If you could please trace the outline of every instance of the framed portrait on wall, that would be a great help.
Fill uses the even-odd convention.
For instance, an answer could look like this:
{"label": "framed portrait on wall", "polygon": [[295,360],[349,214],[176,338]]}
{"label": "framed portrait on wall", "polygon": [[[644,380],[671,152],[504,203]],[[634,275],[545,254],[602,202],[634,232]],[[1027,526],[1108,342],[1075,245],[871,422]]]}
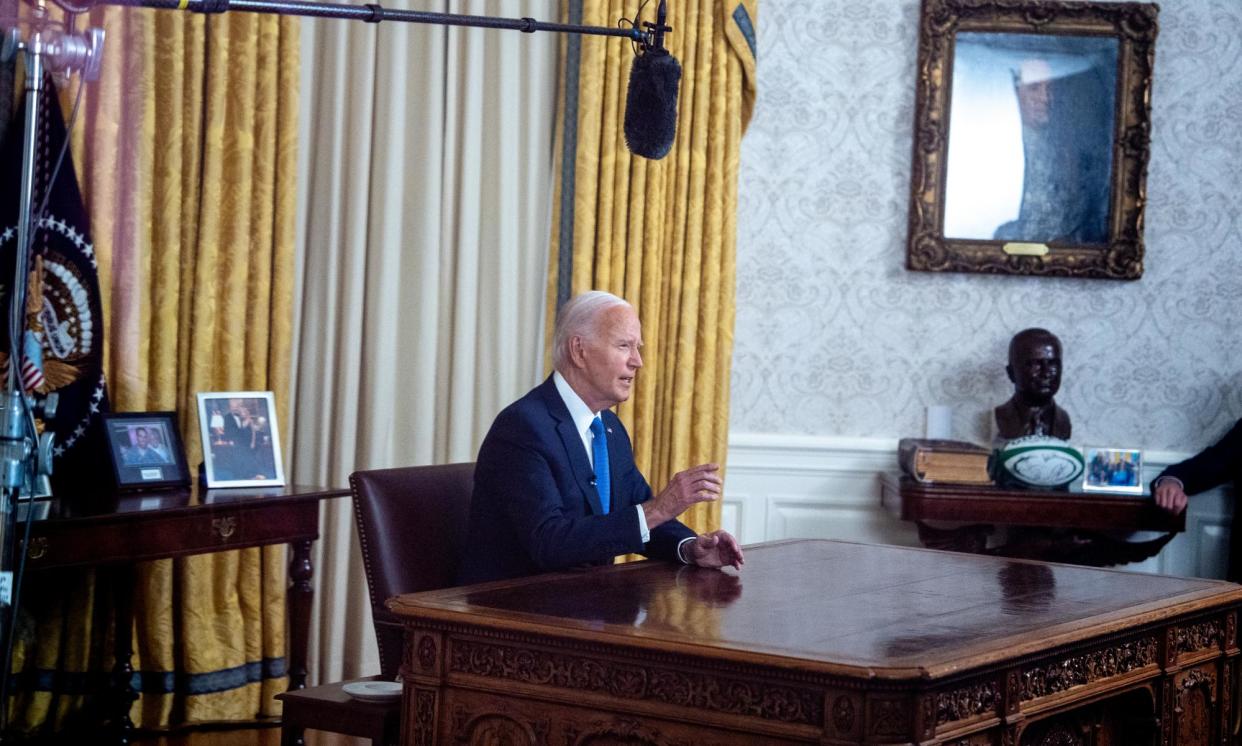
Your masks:
{"label": "framed portrait on wall", "polygon": [[238,391],[234,392],[199,392],[197,396],[206,487],[279,486],[285,483],[273,392]]}
{"label": "framed portrait on wall", "polygon": [[116,486],[122,490],[163,488],[189,485],[189,474],[177,424],[176,412],[158,412],[105,413],[103,419]]}

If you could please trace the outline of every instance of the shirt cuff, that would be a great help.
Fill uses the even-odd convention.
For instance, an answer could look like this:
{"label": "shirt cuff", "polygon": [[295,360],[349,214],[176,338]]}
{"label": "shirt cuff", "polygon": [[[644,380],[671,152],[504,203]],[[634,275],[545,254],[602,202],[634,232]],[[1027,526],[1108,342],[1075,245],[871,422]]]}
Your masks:
{"label": "shirt cuff", "polygon": [[693,564],[689,558],[684,555],[683,550],[687,543],[694,541],[696,537],[688,537],[681,540],[678,545],[676,553],[678,559],[684,564],[688,565]]}
{"label": "shirt cuff", "polygon": [[645,518],[645,514],[641,505],[637,505],[635,506],[638,516],[638,522],[640,533],[641,543],[645,545],[650,541],[650,532]]}
{"label": "shirt cuff", "polygon": [[1177,486],[1184,491],[1185,487],[1184,483],[1176,477],[1172,476],[1162,476],[1154,480],[1153,487],[1159,487],[1162,483],[1167,481],[1176,483]]}

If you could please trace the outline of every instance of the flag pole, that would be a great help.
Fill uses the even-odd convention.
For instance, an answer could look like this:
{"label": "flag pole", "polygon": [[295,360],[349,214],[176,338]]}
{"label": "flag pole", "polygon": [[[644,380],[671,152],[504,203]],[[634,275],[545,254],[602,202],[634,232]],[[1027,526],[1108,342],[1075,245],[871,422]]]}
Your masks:
{"label": "flag pole", "polygon": [[[28,263],[32,231],[37,130],[44,79],[45,32],[38,26],[24,46],[26,102],[17,235],[17,249],[10,301],[9,330],[10,363],[7,371],[5,412],[20,411],[20,407],[7,407],[14,393],[22,394],[21,380],[18,363],[23,342]],[[20,476],[14,481],[13,455],[6,450],[3,454],[3,466],[0,472],[0,484],[4,487],[21,487]],[[7,414],[0,418],[0,437],[6,440],[22,437],[21,428],[9,427],[11,418]],[[37,17],[46,17],[46,8],[40,0],[34,11]],[[18,420],[17,425],[24,425],[24,421]],[[24,460],[25,453],[17,461]]]}
{"label": "flag pole", "polygon": [[[10,291],[9,328],[9,356],[3,397],[0,401],[0,559],[0,659],[0,733],[8,730],[8,681],[10,677],[12,641],[17,620],[17,600],[14,593],[14,536],[16,532],[16,508],[29,462],[37,453],[34,444],[35,433],[27,429],[28,405],[21,380],[20,369],[25,332],[27,278],[32,229],[36,150],[40,97],[43,87],[45,37],[42,29],[36,29],[25,46],[25,93],[26,101],[16,249]],[[46,8],[41,1],[34,8],[35,16],[46,16]]]}
{"label": "flag pole", "polygon": [[[3,38],[3,58],[23,53],[25,110],[13,274],[9,283],[8,365],[0,402],[0,740],[7,740],[11,662],[25,554],[24,542],[17,544],[17,510],[24,488],[35,485],[38,475],[50,475],[52,466],[52,432],[38,433],[35,418],[48,419],[54,416],[57,395],[51,392],[39,406],[27,395],[23,374],[27,328],[28,277],[35,234],[42,216],[35,214],[38,131],[49,69],[81,70],[85,79],[97,79],[103,35],[102,29],[91,29],[84,35],[76,35],[65,26],[51,22],[45,0],[34,0],[28,22],[31,30],[25,42],[15,27]],[[27,505],[27,539],[33,511]],[[50,174],[46,189],[50,192],[55,174]]]}

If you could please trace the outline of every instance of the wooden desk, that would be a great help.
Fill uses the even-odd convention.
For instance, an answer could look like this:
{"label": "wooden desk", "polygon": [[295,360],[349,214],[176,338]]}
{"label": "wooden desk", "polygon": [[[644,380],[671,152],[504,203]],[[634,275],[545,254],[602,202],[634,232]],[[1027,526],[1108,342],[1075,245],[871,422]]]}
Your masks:
{"label": "wooden desk", "polygon": [[388,605],[406,624],[402,742],[408,746],[435,744],[884,744],[1052,745],[1161,743],[1165,746],[1230,743],[1238,668],[1238,611],[1242,604],[1242,585],[920,549],[819,541],[796,541],[748,547],[741,575],[651,561],[396,597]]}
{"label": "wooden desk", "polygon": [[[311,544],[318,536],[319,500],[349,496],[349,489],[300,486],[205,490],[193,489],[33,501],[36,512],[27,553],[27,571],[78,566],[107,566],[118,578],[115,603],[118,621],[132,619],[133,562],[283,543],[290,543],[289,587],[289,687],[296,690],[305,686],[313,571],[310,555]],[[131,689],[133,646],[128,623],[116,624],[113,707],[117,740],[125,743],[133,726],[127,711],[137,695]]]}
{"label": "wooden desk", "polygon": [[[1174,516],[1158,508],[1149,495],[1014,489],[975,485],[924,484],[905,476],[881,475],[881,504],[896,518],[916,522],[924,547],[1104,566],[1140,561],[1155,555],[1179,532],[1185,530],[1185,512]],[[1116,536],[1133,531],[1161,531],[1165,535],[1144,541],[1129,541]],[[991,543],[998,525],[1016,527],[999,543]],[[932,526],[935,521],[965,523],[961,527],[948,528]]]}

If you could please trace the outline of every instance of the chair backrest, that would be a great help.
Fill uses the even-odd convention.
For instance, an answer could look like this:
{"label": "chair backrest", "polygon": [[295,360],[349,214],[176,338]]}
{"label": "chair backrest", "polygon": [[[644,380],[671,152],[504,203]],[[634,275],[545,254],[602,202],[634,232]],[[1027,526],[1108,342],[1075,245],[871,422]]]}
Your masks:
{"label": "chair backrest", "polygon": [[473,485],[474,463],[399,468],[354,472],[350,477],[357,527],[373,615],[383,676],[390,679],[398,673],[402,653],[402,626],[398,618],[384,607],[386,599],[399,594],[443,588],[453,585],[464,545]]}

